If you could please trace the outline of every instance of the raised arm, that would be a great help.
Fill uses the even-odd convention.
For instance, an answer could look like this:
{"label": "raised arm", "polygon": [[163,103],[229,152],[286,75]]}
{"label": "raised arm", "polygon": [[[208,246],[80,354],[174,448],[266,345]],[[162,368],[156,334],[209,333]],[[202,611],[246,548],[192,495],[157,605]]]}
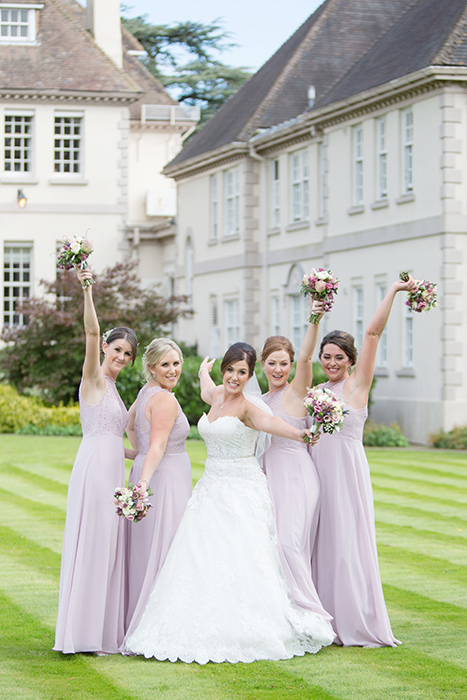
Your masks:
{"label": "raised arm", "polygon": [[201,363],[198,375],[200,382],[201,399],[210,406],[213,402],[214,393],[217,387],[210,375],[211,370],[216,359],[209,360],[209,356],[206,356]]}
{"label": "raised arm", "polygon": [[168,392],[159,392],[150,399],[146,407],[146,416],[150,423],[151,428],[150,437],[150,446],[143,463],[140,481],[145,489],[147,490],[149,483],[161,460],[164,455],[169,435],[172,429],[178,413],[178,407],[177,402],[174,396]]}
{"label": "raised arm", "polygon": [[310,306],[310,314],[317,314],[319,318],[318,324],[309,323],[304,339],[297,358],[296,369],[295,375],[289,386],[289,390],[293,395],[297,399],[301,402],[305,396],[309,387],[311,387],[313,374],[312,363],[313,354],[317,345],[319,333],[319,324],[324,314],[324,301],[312,300]]}
{"label": "raised arm", "polygon": [[349,403],[355,408],[361,408],[366,405],[373,378],[376,355],[378,344],[389,317],[396,294],[401,291],[410,292],[416,291],[417,285],[410,276],[408,281],[397,280],[391,286],[367,327],[357,363],[354,371],[350,376],[347,390]]}
{"label": "raised arm", "polygon": [[84,399],[90,403],[95,403],[101,396],[105,389],[105,382],[100,363],[100,332],[99,325],[93,299],[92,285],[85,287],[83,286],[86,279],[93,279],[89,270],[76,269],[77,278],[83,287],[84,307],[85,351],[85,357],[82,370],[82,390]]}

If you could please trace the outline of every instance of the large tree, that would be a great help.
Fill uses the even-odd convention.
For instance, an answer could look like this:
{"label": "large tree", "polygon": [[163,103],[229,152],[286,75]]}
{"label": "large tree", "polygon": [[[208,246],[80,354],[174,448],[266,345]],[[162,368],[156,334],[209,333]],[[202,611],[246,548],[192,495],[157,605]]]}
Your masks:
{"label": "large tree", "polygon": [[171,88],[176,99],[187,104],[201,106],[201,124],[205,121],[232,95],[236,92],[251,75],[245,67],[234,67],[224,64],[215,57],[234,45],[229,42],[230,34],[222,30],[218,19],[207,25],[191,21],[175,23],[168,25],[153,25],[147,22],[145,15],[123,20],[128,30],[135,36],[145,49],[146,55],[142,60],[150,72],[167,88]]}
{"label": "large tree", "polygon": [[[51,403],[66,402],[76,399],[84,355],[83,300],[82,290],[74,272],[61,271],[55,282],[40,281],[46,293],[44,297],[27,299],[17,310],[27,316],[27,324],[20,326],[4,327],[0,338],[8,344],[0,353],[0,364],[4,377],[21,391],[28,389],[38,389],[43,399]],[[93,295],[102,332],[116,326],[129,326],[136,331],[141,348],[145,347],[152,338],[167,331],[168,326],[179,317],[193,313],[186,305],[186,297],[163,297],[156,288],[143,288],[135,271],[136,263],[119,263],[97,276],[93,289]]]}

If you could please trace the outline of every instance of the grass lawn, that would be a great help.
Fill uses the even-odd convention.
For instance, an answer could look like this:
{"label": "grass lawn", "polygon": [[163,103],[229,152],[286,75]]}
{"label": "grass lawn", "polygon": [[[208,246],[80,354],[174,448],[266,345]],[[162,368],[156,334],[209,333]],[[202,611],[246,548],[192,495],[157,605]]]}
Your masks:
{"label": "grass lawn", "polygon": [[[401,647],[373,649],[327,647],[317,654],[280,662],[256,662],[252,664],[191,665],[117,656],[99,657],[83,654],[64,656],[52,651],[57,605],[61,548],[69,477],[79,438],[0,435],[1,508],[0,513],[0,694],[1,700],[314,700],[467,700],[467,549],[467,454],[447,451],[368,449],[374,488],[379,556],[384,589],[394,633],[403,643]],[[202,442],[189,442],[195,481],[202,475],[205,450]]]}

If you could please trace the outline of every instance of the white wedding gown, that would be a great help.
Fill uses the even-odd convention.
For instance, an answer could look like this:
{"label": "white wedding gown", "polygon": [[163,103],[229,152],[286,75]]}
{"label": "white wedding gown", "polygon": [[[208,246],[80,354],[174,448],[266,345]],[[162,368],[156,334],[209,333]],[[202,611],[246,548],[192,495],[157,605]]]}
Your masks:
{"label": "white wedding gown", "polygon": [[332,643],[334,634],[329,623],[321,616],[293,605],[280,564],[273,511],[265,476],[254,455],[257,431],[246,427],[237,417],[222,417],[211,423],[205,414],[198,423],[199,431],[206,443],[208,455],[204,475],[195,488],[165,562],[156,581],[139,624],[126,643],[127,652],[163,660],[204,663],[213,662],[250,662],[262,659],[280,660],[307,652],[316,653],[321,647]]}

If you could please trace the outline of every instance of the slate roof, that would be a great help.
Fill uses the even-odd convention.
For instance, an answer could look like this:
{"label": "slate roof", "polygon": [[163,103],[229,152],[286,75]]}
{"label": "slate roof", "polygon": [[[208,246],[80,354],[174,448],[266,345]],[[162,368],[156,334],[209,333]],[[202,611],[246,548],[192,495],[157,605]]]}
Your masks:
{"label": "slate roof", "polygon": [[[30,94],[62,93],[67,96],[84,93],[103,96],[116,95],[140,100],[131,105],[131,117],[139,118],[140,104],[176,104],[163,87],[141,64],[136,57],[128,54],[128,50],[142,50],[141,44],[122,26],[123,52],[123,70],[119,69],[95,42],[90,32],[85,29],[86,11],[76,0],[40,0],[44,6],[39,12],[37,45],[24,45],[0,44],[0,90],[23,91]],[[0,0],[0,6],[10,4]]]}
{"label": "slate roof", "polygon": [[[245,142],[259,129],[278,125],[311,109],[324,106],[436,63],[443,65],[460,65],[467,60],[467,32],[462,14],[467,6],[467,0],[326,0],[266,63],[214,116],[205,126],[188,141],[180,153],[167,166],[168,171],[190,159],[199,159],[204,155],[235,142]],[[313,107],[308,107],[308,89],[313,84],[317,95]]]}

